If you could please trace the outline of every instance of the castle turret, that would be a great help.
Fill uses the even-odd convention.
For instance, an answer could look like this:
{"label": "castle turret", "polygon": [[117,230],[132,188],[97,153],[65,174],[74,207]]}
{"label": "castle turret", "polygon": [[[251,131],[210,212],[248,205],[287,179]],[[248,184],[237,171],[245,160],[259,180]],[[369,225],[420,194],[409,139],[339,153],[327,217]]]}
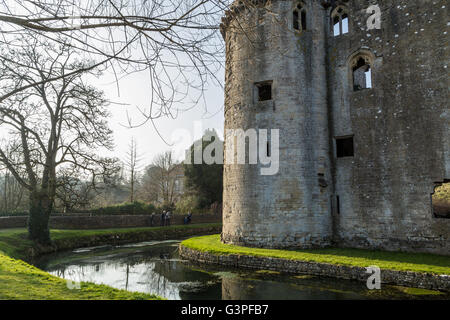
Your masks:
{"label": "castle turret", "polygon": [[279,171],[272,175],[261,175],[262,164],[228,164],[232,139],[226,139],[225,148],[226,153],[224,175],[223,218],[224,224],[222,238],[225,243],[264,247],[308,247],[329,245],[332,235],[332,182],[330,168],[330,147],[327,100],[326,52],[327,14],[320,1],[259,1],[259,4],[247,6],[236,1],[221,26],[226,45],[225,129],[241,129],[245,130],[279,129]]}

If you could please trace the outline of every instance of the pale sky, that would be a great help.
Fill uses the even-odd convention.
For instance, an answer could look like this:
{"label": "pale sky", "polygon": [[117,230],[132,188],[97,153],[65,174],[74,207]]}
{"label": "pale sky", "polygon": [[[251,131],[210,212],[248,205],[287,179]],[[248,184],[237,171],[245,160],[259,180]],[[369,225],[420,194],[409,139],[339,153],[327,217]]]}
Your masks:
{"label": "pale sky", "polygon": [[[90,76],[84,78],[86,82],[105,92],[106,98],[113,102],[109,108],[111,113],[110,126],[114,133],[115,150],[111,152],[105,151],[104,156],[117,157],[124,162],[131,140],[134,136],[137,143],[137,150],[140,157],[140,170],[150,164],[156,155],[169,150],[173,150],[178,161],[184,160],[185,150],[189,148],[195,140],[199,139],[207,128],[214,128],[223,140],[224,114],[223,110],[224,98],[223,90],[219,84],[210,82],[206,91],[204,101],[187,111],[178,113],[175,119],[166,117],[156,119],[154,123],[161,136],[160,137],[150,121],[136,128],[128,128],[127,112],[134,123],[141,123],[144,119],[138,109],[148,107],[151,96],[148,74],[144,72],[128,75],[121,79],[118,86],[113,75],[110,70],[98,79]],[[7,138],[7,131],[0,127],[0,139]],[[216,75],[223,87],[224,77],[223,71]],[[177,105],[173,108],[186,109],[189,103]],[[174,135],[183,137],[183,141],[173,141]],[[197,77],[193,73],[193,78]]]}
{"label": "pale sky", "polygon": [[[177,115],[176,119],[168,118],[162,118],[155,120],[155,124],[162,138],[158,134],[151,122],[134,129],[127,128],[127,111],[135,122],[142,122],[143,118],[136,107],[146,108],[151,98],[148,73],[144,72],[127,76],[119,81],[120,97],[111,68],[99,79],[92,79],[87,76],[85,78],[87,82],[104,91],[108,100],[124,104],[129,104],[129,106],[111,104],[110,108],[112,115],[110,126],[114,133],[114,139],[116,146],[114,153],[105,153],[105,155],[118,157],[124,162],[132,137],[136,139],[138,152],[142,159],[141,164],[142,168],[150,163],[154,157],[158,154],[171,149],[175,151],[176,159],[184,160],[184,151],[197,139],[201,137],[201,132],[194,135],[194,124],[200,120],[203,131],[209,128],[214,128],[222,139],[224,122],[223,107],[224,99],[222,87],[210,83],[205,95],[205,101],[188,111]],[[180,129],[189,130],[183,133],[184,141],[173,146],[166,144],[163,139],[170,143],[174,132],[180,134]],[[16,2],[12,2],[7,5],[20,13],[24,9],[19,6],[15,6]],[[223,85],[224,74],[223,71],[216,75]],[[5,130],[0,127],[0,138],[7,138]],[[185,109],[184,105],[174,106]],[[180,61],[187,57],[179,56]],[[194,82],[196,74],[192,75]],[[218,41],[222,41],[219,34]]]}
{"label": "pale sky", "polygon": [[[118,92],[114,77],[106,74],[97,80],[89,80],[93,85],[104,91],[108,99],[117,103],[129,104],[129,106],[111,104],[110,108],[112,115],[110,126],[114,133],[114,139],[116,146],[115,152],[111,154],[125,160],[131,139],[134,137],[137,143],[137,150],[142,159],[141,164],[142,168],[150,163],[157,154],[173,149],[178,160],[184,160],[184,152],[196,139],[200,138],[203,131],[209,128],[214,128],[223,140],[224,115],[223,111],[224,97],[222,88],[218,85],[210,84],[205,94],[205,98],[207,106],[207,113],[203,102],[190,110],[180,113],[175,119],[164,117],[154,121],[162,137],[160,137],[150,122],[136,128],[128,128],[127,111],[136,124],[144,119],[136,107],[148,106],[150,99],[150,93],[148,77],[146,73],[130,75],[119,81],[120,97]],[[176,141],[172,147],[164,142],[162,138],[168,143],[173,143],[173,134],[183,136],[183,141]],[[217,77],[223,79],[223,73]],[[187,130],[186,133],[179,130]]]}

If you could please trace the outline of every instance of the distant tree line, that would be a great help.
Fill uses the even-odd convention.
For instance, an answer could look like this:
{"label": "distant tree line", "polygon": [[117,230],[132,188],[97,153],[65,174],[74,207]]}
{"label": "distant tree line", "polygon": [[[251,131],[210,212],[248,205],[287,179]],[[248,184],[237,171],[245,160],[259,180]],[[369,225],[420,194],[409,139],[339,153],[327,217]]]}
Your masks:
{"label": "distant tree line", "polygon": [[[94,184],[88,179],[74,175],[72,171],[59,170],[57,176],[57,186],[52,207],[52,213],[69,214],[73,213],[112,214],[145,214],[158,213],[164,210],[170,210],[175,213],[201,212],[206,213],[217,212],[220,208],[222,200],[223,170],[223,164],[184,164],[175,160],[173,151],[167,151],[155,156],[152,162],[142,170],[139,170],[142,157],[138,156],[138,146],[133,138],[126,158],[122,161],[116,161],[116,169],[101,181]],[[5,168],[0,174],[0,215],[23,214],[28,212],[28,201],[29,193]],[[201,145],[202,150],[217,139],[222,145],[223,143],[214,130],[204,133],[214,138],[210,141],[202,140]],[[187,154],[193,156],[195,142],[189,149]]]}

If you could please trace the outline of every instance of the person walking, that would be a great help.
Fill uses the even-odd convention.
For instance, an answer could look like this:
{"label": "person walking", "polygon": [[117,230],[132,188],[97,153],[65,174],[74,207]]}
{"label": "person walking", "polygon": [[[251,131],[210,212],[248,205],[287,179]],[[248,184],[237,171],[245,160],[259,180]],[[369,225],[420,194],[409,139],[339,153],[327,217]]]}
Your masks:
{"label": "person walking", "polygon": [[163,209],[161,216],[161,226],[164,226],[165,224],[166,214],[164,210]]}
{"label": "person walking", "polygon": [[170,226],[171,213],[169,210],[166,214],[167,227],[168,226]]}
{"label": "person walking", "polygon": [[154,220],[155,214],[153,211],[150,218],[150,226],[153,227],[154,225]]}

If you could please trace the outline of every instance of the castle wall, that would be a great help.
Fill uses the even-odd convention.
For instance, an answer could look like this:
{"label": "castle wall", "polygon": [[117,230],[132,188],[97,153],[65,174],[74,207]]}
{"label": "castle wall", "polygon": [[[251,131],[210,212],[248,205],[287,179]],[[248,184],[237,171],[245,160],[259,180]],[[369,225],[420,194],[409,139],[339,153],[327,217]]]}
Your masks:
{"label": "castle wall", "polygon": [[[450,254],[450,220],[433,218],[431,198],[436,183],[449,179],[450,120],[448,100],[448,14],[447,1],[379,1],[382,12],[381,30],[367,30],[366,21],[368,16],[365,11],[372,1],[354,0],[348,4],[351,24],[349,34],[329,38],[329,80],[334,136],[354,134],[355,156],[336,159],[334,172],[336,193],[339,197],[341,206],[340,214],[335,213],[336,239],[341,246],[373,247],[396,250],[413,250]],[[372,69],[373,88],[354,92],[352,85],[352,72],[349,66],[352,54],[360,50],[370,52],[373,60]]]}
{"label": "castle wall", "polygon": [[[330,9],[322,6],[325,1],[306,1],[308,30],[298,33],[292,30],[292,10],[297,1],[279,0],[270,2],[272,14],[262,14],[263,10],[232,11],[237,16],[229,20],[224,32],[227,49],[225,100],[225,129],[280,129],[280,169],[276,176],[261,176],[260,165],[230,165],[226,155],[224,168],[223,225],[222,240],[227,243],[266,247],[304,247],[334,245],[431,252],[450,254],[450,219],[436,219],[432,214],[431,197],[436,185],[450,179],[450,112],[448,104],[448,28],[448,6],[445,0],[390,0],[377,2],[366,0],[336,1],[347,6],[349,17],[349,33],[335,37],[331,33]],[[354,91],[351,63],[361,55],[370,62],[373,88]],[[353,136],[355,156],[337,158],[335,138]],[[272,81],[273,101],[255,102],[255,82]],[[376,2],[382,9],[381,29],[367,30],[368,7]],[[225,140],[225,150],[230,147],[230,141]]]}
{"label": "castle wall", "polygon": [[[280,167],[277,175],[265,176],[260,174],[261,165],[227,165],[229,159],[225,158],[223,206],[223,241],[230,243],[264,247],[319,246],[329,245],[331,238],[331,187],[320,187],[318,174],[323,174],[325,179],[331,180],[329,160],[328,115],[326,91],[326,50],[324,41],[325,10],[317,2],[307,1],[309,30],[298,34],[286,26],[293,21],[274,22],[269,14],[263,16],[256,11],[239,12],[239,19],[233,19],[226,32],[227,56],[225,107],[225,130],[234,128],[280,129]],[[256,82],[272,80],[272,101],[256,102],[253,94]],[[291,17],[293,1],[275,1],[270,9],[284,17]],[[231,144],[225,138],[225,151]],[[245,29],[245,34],[239,31]]]}

